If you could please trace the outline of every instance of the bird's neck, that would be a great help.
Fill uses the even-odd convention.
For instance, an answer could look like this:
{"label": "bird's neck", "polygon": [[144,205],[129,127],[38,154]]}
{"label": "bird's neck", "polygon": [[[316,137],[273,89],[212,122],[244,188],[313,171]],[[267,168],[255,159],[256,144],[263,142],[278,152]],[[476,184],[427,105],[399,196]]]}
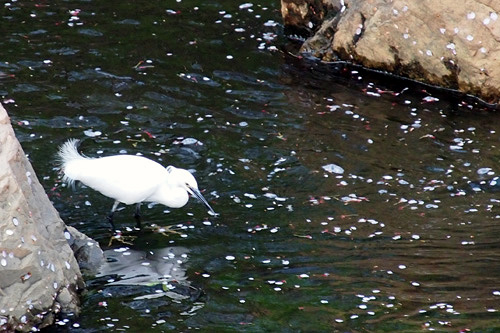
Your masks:
{"label": "bird's neck", "polygon": [[145,201],[150,201],[155,202],[174,208],[179,208],[183,206],[187,203],[189,199],[189,195],[185,189],[178,187],[173,187],[165,184],[160,186],[156,192],[149,198]]}

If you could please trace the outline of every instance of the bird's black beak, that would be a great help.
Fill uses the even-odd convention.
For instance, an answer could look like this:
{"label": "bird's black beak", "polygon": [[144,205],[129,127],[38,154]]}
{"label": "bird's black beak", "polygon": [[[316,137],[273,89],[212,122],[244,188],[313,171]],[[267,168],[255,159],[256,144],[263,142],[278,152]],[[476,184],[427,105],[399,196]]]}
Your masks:
{"label": "bird's black beak", "polygon": [[212,208],[204,197],[198,189],[188,186],[190,193],[200,201],[208,208],[212,215],[216,216],[217,215],[218,215]]}

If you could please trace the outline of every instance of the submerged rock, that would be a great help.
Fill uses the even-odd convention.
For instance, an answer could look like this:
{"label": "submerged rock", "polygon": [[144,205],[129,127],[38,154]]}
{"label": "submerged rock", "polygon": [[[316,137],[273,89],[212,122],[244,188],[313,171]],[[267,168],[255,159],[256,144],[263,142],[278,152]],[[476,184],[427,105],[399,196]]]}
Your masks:
{"label": "submerged rock", "polygon": [[65,236],[73,252],[81,270],[85,273],[90,275],[94,275],[98,273],[100,268],[106,261],[104,254],[98,242],[92,239],[71,226],[67,226],[66,229]]}
{"label": "submerged rock", "polygon": [[74,255],[64,235],[65,226],[59,215],[49,200],[15,136],[8,116],[4,108],[0,105],[0,273],[0,331],[28,331],[52,324],[55,316],[59,311],[78,313],[79,299],[77,293],[84,285],[79,267]]}
{"label": "submerged rock", "polygon": [[324,61],[344,60],[370,68],[383,70],[423,82],[458,90],[464,93],[474,95],[490,103],[498,103],[500,99],[500,68],[497,63],[500,52],[500,17],[500,2],[476,0],[466,0],[460,3],[450,0],[435,1],[427,0],[409,2],[401,0],[372,0],[364,1],[342,0],[281,0],[282,12],[287,29],[301,33],[310,32],[300,51],[310,53]]}

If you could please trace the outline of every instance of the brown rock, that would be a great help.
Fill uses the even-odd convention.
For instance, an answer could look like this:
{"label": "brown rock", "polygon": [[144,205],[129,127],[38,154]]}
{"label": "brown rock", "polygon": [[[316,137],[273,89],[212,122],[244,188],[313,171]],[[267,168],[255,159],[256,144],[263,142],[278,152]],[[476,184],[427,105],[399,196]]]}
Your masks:
{"label": "brown rock", "polygon": [[292,34],[296,33],[302,35],[310,35],[323,23],[325,16],[328,12],[340,10],[340,3],[335,4],[333,0],[281,0],[281,11],[285,26],[292,30],[286,33]]}
{"label": "brown rock", "polygon": [[[453,89],[477,96],[490,103],[498,103],[500,99],[500,21],[500,2],[484,0],[465,0],[459,3],[451,0],[432,1],[372,0],[361,1],[345,0],[345,8],[336,11],[334,6],[330,6],[331,10],[322,17],[330,17],[324,20],[313,36],[304,43],[301,50],[310,53],[323,60],[346,60],[370,68],[384,70],[424,82]],[[285,23],[291,21],[284,17]],[[282,0],[285,4],[290,1]]]}

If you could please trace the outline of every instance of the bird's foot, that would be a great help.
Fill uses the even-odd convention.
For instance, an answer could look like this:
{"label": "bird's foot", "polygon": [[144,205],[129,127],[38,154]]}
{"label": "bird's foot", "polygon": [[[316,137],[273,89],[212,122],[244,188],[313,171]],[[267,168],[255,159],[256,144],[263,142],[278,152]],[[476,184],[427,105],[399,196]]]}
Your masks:
{"label": "bird's foot", "polygon": [[175,234],[182,235],[182,233],[176,230],[181,230],[181,228],[177,225],[163,226],[159,226],[154,224],[150,226],[154,233],[160,233],[166,236],[170,233],[171,234]]}
{"label": "bird's foot", "polygon": [[138,237],[136,236],[128,235],[124,235],[119,231],[115,231],[115,232],[111,237],[108,244],[108,247],[110,247],[115,240],[118,242],[128,245],[133,245],[133,241]]}

